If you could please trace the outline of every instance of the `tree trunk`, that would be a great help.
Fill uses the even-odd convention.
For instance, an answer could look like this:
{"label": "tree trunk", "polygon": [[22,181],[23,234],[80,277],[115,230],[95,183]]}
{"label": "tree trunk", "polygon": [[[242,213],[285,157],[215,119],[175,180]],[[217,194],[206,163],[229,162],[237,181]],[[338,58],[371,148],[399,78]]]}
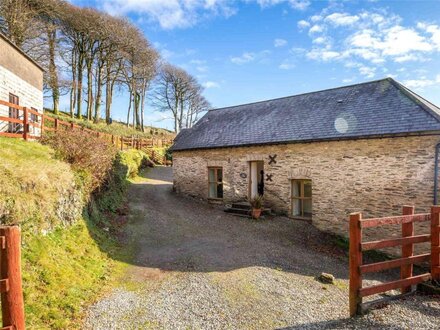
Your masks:
{"label": "tree trunk", "polygon": [[111,113],[112,93],[113,86],[112,81],[110,76],[111,74],[111,69],[108,65],[108,63],[107,62],[106,73],[106,94],[105,99],[106,97],[105,106],[105,119],[107,124],[110,124],[111,117]]}
{"label": "tree trunk", "polygon": [[59,87],[57,67],[55,63],[55,57],[56,37],[57,31],[54,26],[48,26],[47,29],[48,44],[49,52],[49,85],[52,91],[53,108],[54,114],[59,114],[59,104],[60,92]]}
{"label": "tree trunk", "polygon": [[76,105],[76,101],[77,83],[76,79],[77,73],[77,65],[76,50],[75,47],[72,51],[72,83],[70,95],[70,117],[73,118],[74,116],[74,112]]}
{"label": "tree trunk", "polygon": [[143,92],[142,90],[141,101],[141,131],[144,132],[145,132],[144,121],[144,116],[145,104],[146,92],[146,88],[144,88]]}
{"label": "tree trunk", "polygon": [[84,56],[83,52],[79,51],[78,68],[78,74],[77,95],[77,118],[82,119],[82,92],[83,74],[84,60]]}
{"label": "tree trunk", "polygon": [[130,121],[130,115],[132,103],[132,95],[131,91],[129,91],[130,97],[129,101],[129,105],[127,113],[127,127],[129,127]]}
{"label": "tree trunk", "polygon": [[102,88],[102,76],[103,66],[102,62],[98,62],[97,75],[97,88],[96,97],[95,110],[94,119],[95,123],[99,122],[101,109]]}
{"label": "tree trunk", "polygon": [[135,97],[134,101],[135,107],[136,125],[135,128],[139,130],[140,130],[141,126],[140,113],[140,100],[141,98],[138,92],[135,92]]}
{"label": "tree trunk", "polygon": [[93,99],[93,74],[92,69],[93,59],[89,56],[86,61],[87,71],[87,120],[92,120]]}

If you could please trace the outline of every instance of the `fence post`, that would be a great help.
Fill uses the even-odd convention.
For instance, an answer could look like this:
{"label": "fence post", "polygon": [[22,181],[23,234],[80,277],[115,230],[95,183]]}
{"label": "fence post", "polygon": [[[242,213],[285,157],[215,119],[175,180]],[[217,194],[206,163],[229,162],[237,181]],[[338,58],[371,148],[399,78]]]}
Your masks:
{"label": "fence post", "polygon": [[360,265],[362,265],[362,254],[361,250],[362,230],[360,225],[360,221],[362,218],[362,213],[350,213],[349,236],[349,280],[350,278],[349,287],[349,302],[350,316],[356,315],[360,310],[360,304],[362,303],[362,299],[359,295],[359,290],[362,286],[362,279],[360,271]]}
{"label": "fence post", "polygon": [[54,128],[56,132],[58,129],[58,118],[55,118],[54,124]]}
{"label": "fence post", "polygon": [[74,127],[74,123],[72,121],[70,124],[70,127],[73,131]]}
{"label": "fence post", "polygon": [[[402,237],[414,236],[414,222],[410,222],[408,223],[402,223],[401,227],[402,233]],[[405,279],[413,276],[413,263],[408,265],[401,265],[401,279]],[[411,257],[414,253],[414,243],[409,243],[411,244],[402,245],[401,250],[402,258]],[[414,206],[403,206],[402,215],[414,215]],[[401,292],[402,294],[406,293],[411,292],[411,286],[401,287]]]}
{"label": "fence post", "polygon": [[121,145],[121,151],[123,151],[123,138],[121,135],[120,139]]}
{"label": "fence post", "polygon": [[28,130],[29,132],[28,125],[29,125],[28,110],[25,106],[23,109],[24,116],[23,114],[23,136],[24,140],[28,140]]}
{"label": "fence post", "polygon": [[115,145],[115,140],[114,135],[111,135],[111,141],[112,145]]}
{"label": "fence post", "polygon": [[7,281],[1,293],[2,315],[3,327],[11,326],[13,329],[20,330],[25,330],[24,302],[23,299],[21,269],[20,234],[20,228],[17,226],[2,226],[0,229],[0,235],[2,236],[1,257],[1,277],[2,281]]}
{"label": "fence post", "polygon": [[433,280],[440,280],[440,206],[432,206],[431,209],[431,274]]}
{"label": "fence post", "polygon": [[41,138],[43,135],[45,120],[44,120],[45,118],[44,111],[41,116],[40,134]]}

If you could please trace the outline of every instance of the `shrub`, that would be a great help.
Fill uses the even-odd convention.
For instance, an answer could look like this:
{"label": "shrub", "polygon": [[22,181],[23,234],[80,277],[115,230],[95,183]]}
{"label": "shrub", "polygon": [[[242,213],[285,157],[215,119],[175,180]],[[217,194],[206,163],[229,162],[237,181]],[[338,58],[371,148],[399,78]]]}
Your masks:
{"label": "shrub", "polygon": [[42,142],[51,146],[56,152],[56,156],[71,164],[74,170],[85,179],[90,175],[89,180],[84,180],[86,185],[86,190],[91,192],[100,187],[108,177],[113,165],[117,152],[116,148],[112,145],[104,140],[79,130],[65,130],[54,134],[46,135],[42,140]]}
{"label": "shrub", "polygon": [[149,156],[144,152],[140,150],[130,149],[120,153],[120,158],[121,164],[125,165],[127,168],[126,178],[131,178],[135,177],[138,173],[139,169],[146,166],[150,164]]}

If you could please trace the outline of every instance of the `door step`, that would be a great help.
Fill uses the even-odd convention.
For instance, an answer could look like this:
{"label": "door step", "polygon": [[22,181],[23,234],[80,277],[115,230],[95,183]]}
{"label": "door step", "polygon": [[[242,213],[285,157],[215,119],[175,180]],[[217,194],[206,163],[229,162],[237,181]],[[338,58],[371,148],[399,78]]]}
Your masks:
{"label": "door step", "polygon": [[[247,202],[239,202],[235,203],[232,203],[231,207],[224,208],[224,212],[234,215],[240,216],[243,217],[251,217],[251,207],[249,203]],[[262,215],[270,215],[272,210],[268,208],[264,208],[262,211]]]}

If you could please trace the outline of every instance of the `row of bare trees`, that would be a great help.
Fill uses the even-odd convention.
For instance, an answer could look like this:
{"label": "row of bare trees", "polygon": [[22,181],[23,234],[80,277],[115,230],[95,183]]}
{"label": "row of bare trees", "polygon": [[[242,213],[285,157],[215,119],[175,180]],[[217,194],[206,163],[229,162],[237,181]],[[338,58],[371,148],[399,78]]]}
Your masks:
{"label": "row of bare trees", "polygon": [[103,114],[107,124],[111,124],[113,99],[115,89],[128,92],[120,94],[128,95],[127,124],[143,131],[145,107],[148,100],[161,111],[169,112],[174,119],[176,133],[185,128],[192,127],[201,112],[208,110],[210,106],[202,94],[203,89],[196,79],[185,71],[162,61],[159,55],[139,29],[126,19],[115,17],[92,8],[77,7],[64,0],[0,0],[0,31],[44,67],[45,71],[45,92],[51,97],[54,112],[59,113],[60,97],[65,96],[70,98],[70,116],[99,122]]}

